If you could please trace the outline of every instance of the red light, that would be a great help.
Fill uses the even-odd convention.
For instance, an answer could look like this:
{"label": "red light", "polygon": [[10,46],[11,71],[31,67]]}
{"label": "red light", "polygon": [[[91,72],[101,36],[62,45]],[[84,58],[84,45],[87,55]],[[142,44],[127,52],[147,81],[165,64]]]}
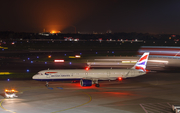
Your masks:
{"label": "red light", "polygon": [[84,69],[88,71],[90,69],[87,67]]}
{"label": "red light", "polygon": [[121,76],[120,78],[119,76],[118,80],[122,80]]}
{"label": "red light", "polygon": [[149,70],[145,70],[146,74],[151,71]]}

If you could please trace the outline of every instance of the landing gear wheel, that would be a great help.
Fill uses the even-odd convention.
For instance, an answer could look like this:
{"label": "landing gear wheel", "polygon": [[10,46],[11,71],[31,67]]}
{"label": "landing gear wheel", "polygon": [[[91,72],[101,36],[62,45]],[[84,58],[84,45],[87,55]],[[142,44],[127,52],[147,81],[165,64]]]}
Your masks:
{"label": "landing gear wheel", "polygon": [[46,85],[44,86],[48,87],[49,86],[48,81],[46,81]]}
{"label": "landing gear wheel", "polygon": [[96,88],[97,87],[101,86],[99,84],[95,84]]}

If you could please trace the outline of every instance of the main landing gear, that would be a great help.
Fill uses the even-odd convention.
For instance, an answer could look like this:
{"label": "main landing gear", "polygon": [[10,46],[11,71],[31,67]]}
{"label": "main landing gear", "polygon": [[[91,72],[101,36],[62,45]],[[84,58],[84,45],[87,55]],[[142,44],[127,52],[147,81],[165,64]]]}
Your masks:
{"label": "main landing gear", "polygon": [[94,79],[93,82],[95,85],[95,87],[100,87],[99,82],[98,84],[98,79]]}
{"label": "main landing gear", "polygon": [[47,81],[46,80],[46,85],[44,86],[48,87],[49,86],[49,82]]}
{"label": "main landing gear", "polygon": [[97,87],[101,86],[99,84],[95,84],[96,88]]}

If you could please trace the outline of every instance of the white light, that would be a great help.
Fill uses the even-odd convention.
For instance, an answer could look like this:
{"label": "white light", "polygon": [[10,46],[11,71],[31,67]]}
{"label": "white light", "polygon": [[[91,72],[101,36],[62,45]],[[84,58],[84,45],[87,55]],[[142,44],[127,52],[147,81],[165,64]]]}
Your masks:
{"label": "white light", "polygon": [[148,60],[149,62],[153,62],[166,63],[167,65],[168,61],[155,60]]}
{"label": "white light", "polygon": [[82,56],[78,55],[75,55],[76,58],[80,58]]}
{"label": "white light", "polygon": [[130,61],[122,61],[122,63],[130,63]]}
{"label": "white light", "polygon": [[64,62],[64,60],[54,60],[54,62]]}

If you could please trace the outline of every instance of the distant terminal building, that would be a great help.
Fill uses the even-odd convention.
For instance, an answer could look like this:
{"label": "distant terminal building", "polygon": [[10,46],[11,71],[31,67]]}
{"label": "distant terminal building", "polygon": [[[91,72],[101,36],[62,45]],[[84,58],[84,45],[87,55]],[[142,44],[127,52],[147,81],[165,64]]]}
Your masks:
{"label": "distant terminal building", "polygon": [[108,30],[105,32],[111,34],[113,32],[110,30]]}
{"label": "distant terminal building", "polygon": [[[45,32],[39,33],[39,35],[46,36],[48,36],[60,33],[62,32],[53,30],[50,32]],[[44,29],[43,31],[45,31]]]}
{"label": "distant terminal building", "polygon": [[45,36],[49,36],[51,34],[48,32],[42,32],[44,33],[39,33],[39,35]]}

